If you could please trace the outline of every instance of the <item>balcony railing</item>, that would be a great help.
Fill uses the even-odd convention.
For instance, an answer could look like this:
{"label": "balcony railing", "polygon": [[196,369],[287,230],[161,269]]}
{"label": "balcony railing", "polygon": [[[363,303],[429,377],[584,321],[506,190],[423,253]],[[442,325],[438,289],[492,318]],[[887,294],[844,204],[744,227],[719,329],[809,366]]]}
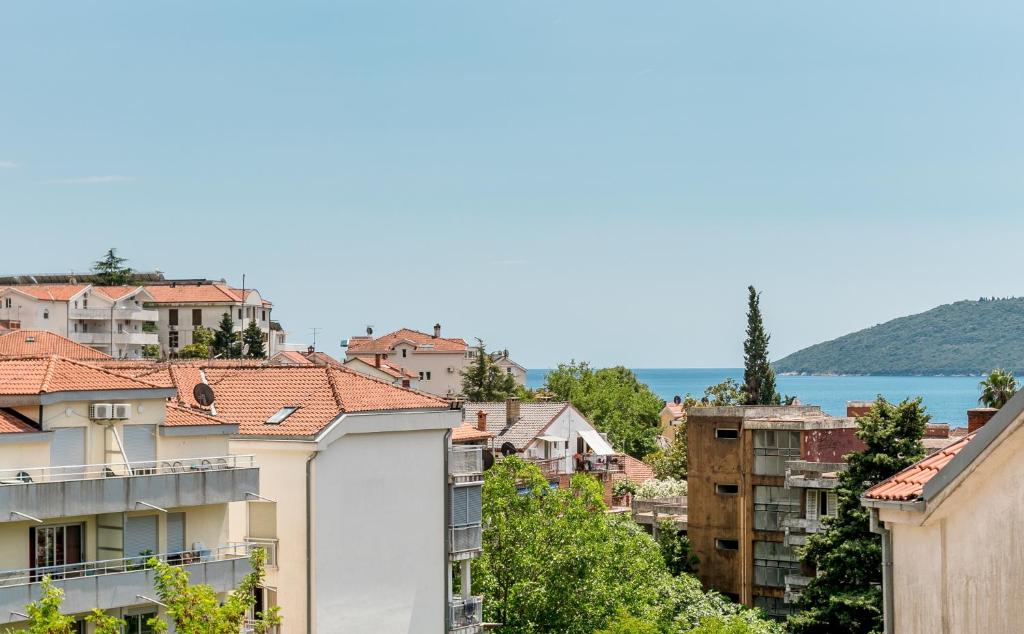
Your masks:
{"label": "balcony railing", "polygon": [[245,543],[250,549],[255,548],[262,548],[266,553],[266,568],[278,568],[278,559],[277,555],[278,549],[278,539],[274,538],[267,538],[245,537]]}
{"label": "balcony railing", "polygon": [[[116,344],[126,345],[127,344],[144,345],[159,344],[159,336],[157,333],[135,332],[119,332],[115,331],[113,334],[113,342]],[[111,333],[109,330],[105,332],[101,331],[95,332],[73,332],[69,335],[71,339],[79,343],[87,345],[109,345],[111,341]]]}
{"label": "balcony railing", "polygon": [[549,478],[556,477],[560,475],[564,475],[571,474],[571,470],[567,465],[569,459],[563,457],[559,458],[533,459],[528,460],[539,469],[544,477]]}
{"label": "balcony railing", "polygon": [[112,312],[110,309],[98,308],[71,308],[69,311],[69,318],[74,320],[107,321],[112,319],[119,320],[132,320],[154,322],[158,320],[159,316],[157,311],[138,308],[115,308]]}
{"label": "balcony railing", "polygon": [[62,481],[85,480],[91,479],[215,471],[240,468],[252,468],[256,466],[253,455],[231,455],[210,457],[171,459],[156,461],[146,461],[123,463],[112,463],[66,466],[25,467],[0,469],[0,486]]}
{"label": "balcony railing", "polygon": [[451,555],[455,556],[474,553],[482,549],[482,527],[478,524],[473,525],[454,527],[449,527],[450,543],[449,551]]}
{"label": "balcony railing", "polygon": [[483,459],[482,454],[483,448],[478,446],[454,446],[449,449],[449,456],[448,469],[449,475],[458,475],[479,474],[483,472]]}
{"label": "balcony railing", "polygon": [[624,472],[625,466],[625,457],[619,453],[612,455],[585,455],[583,458],[583,471],[587,472],[602,473],[619,473]]}
{"label": "balcony railing", "polygon": [[477,628],[482,625],[482,607],[483,597],[479,596],[474,596],[467,599],[459,597],[452,599],[449,603],[448,618],[449,616],[449,631],[458,631],[463,628]]}

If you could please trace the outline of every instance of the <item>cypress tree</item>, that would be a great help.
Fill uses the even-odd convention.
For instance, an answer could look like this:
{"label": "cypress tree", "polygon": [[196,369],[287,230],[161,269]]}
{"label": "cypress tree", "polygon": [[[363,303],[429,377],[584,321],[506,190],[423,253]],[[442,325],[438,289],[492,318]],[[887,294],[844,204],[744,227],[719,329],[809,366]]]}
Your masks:
{"label": "cypress tree", "polygon": [[263,341],[263,333],[254,319],[252,319],[242,334],[242,343],[246,350],[245,356],[252,358],[261,359],[266,356]]}
{"label": "cypress tree", "polygon": [[745,405],[779,405],[781,398],[776,390],[775,373],[768,360],[768,344],[771,337],[765,330],[759,305],[760,295],[752,285],[748,287],[747,337],[744,343],[744,379]]}
{"label": "cypress tree", "polygon": [[500,401],[517,393],[517,385],[513,376],[501,370],[486,351],[485,343],[478,338],[477,355],[475,362],[462,371],[462,390],[467,399],[472,402]]}
{"label": "cypress tree", "polygon": [[238,343],[238,337],[234,330],[234,323],[229,313],[225,312],[214,335],[212,347],[215,356],[226,358],[236,357],[240,356],[240,351]]}

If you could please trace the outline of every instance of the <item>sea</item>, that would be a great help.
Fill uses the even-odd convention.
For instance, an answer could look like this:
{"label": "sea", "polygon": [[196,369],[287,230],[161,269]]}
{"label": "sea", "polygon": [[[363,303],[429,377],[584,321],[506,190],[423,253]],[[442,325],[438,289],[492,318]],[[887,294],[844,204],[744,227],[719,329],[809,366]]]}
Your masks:
{"label": "sea", "polygon": [[[966,427],[966,410],[978,406],[980,376],[778,376],[777,389],[782,394],[797,397],[803,405],[819,405],[827,413],[838,416],[845,416],[847,401],[874,400],[879,393],[891,401],[899,401],[909,397],[921,397],[932,422],[948,423],[953,427]],[[658,396],[667,401],[678,395],[702,396],[705,388],[731,378],[742,384],[743,368],[639,368],[633,370],[639,380],[647,384]],[[530,369],[527,376],[527,386],[531,388],[542,387],[549,369]]]}

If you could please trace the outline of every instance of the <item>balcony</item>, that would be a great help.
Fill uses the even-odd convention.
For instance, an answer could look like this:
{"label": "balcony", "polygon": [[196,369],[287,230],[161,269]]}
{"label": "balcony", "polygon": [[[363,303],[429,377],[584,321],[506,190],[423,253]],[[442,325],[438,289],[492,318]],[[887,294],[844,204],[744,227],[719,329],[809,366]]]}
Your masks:
{"label": "balcony", "polygon": [[823,526],[822,522],[817,519],[810,519],[798,517],[786,517],[781,521],[783,528],[796,529],[801,530],[806,533],[816,533],[822,530]]}
{"label": "balcony", "polygon": [[259,471],[252,456],[238,455],[145,462],[104,464],[58,467],[37,467],[0,469],[0,522],[19,521],[134,511],[149,505],[165,509],[243,501],[252,493],[259,494]]}
{"label": "balcony", "polygon": [[482,527],[479,523],[474,525],[451,527],[449,529],[449,554],[450,560],[455,561],[473,558],[479,555],[482,550]]}
{"label": "balcony", "polygon": [[[68,614],[86,612],[96,608],[107,610],[147,603],[141,596],[155,597],[153,570],[145,568],[147,558],[136,557],[122,559],[97,561],[48,567],[0,572],[0,614],[24,613],[26,605],[40,598],[40,580],[49,575],[55,586],[65,591],[61,612]],[[169,564],[182,566],[189,572],[191,584],[209,584],[219,593],[232,591],[251,570],[245,545],[236,544],[209,550],[196,550],[155,556]]]}
{"label": "balcony", "polygon": [[633,500],[632,507],[632,514],[635,521],[639,524],[657,526],[661,520],[672,520],[678,529],[685,530],[687,525],[688,517],[688,501],[686,496],[673,496],[675,497],[659,498],[648,500]]}
{"label": "balcony", "polygon": [[450,482],[460,484],[483,482],[483,448],[478,446],[454,446],[449,448],[448,471]]}
{"label": "balcony", "polygon": [[278,539],[270,538],[265,538],[245,537],[245,543],[249,549],[258,548],[262,548],[266,553],[266,568],[275,570],[278,566]]}
{"label": "balcony", "polygon": [[481,631],[482,625],[482,596],[474,596],[464,599],[458,596],[449,601],[448,608],[448,633],[453,634],[467,634]]}
{"label": "balcony", "polygon": [[803,590],[810,582],[813,578],[800,574],[789,574],[784,577],[785,588],[784,603],[790,603],[795,602],[799,597]]}
{"label": "balcony", "polygon": [[159,343],[159,336],[157,333],[135,332],[111,332],[108,330],[97,332],[75,332],[69,333],[69,337],[78,343],[91,346],[100,345],[110,346],[112,336],[115,345],[154,345]]}
{"label": "balcony", "polygon": [[608,474],[624,472],[625,466],[625,458],[622,454],[604,455],[588,454],[583,457],[582,469],[584,472]]}
{"label": "balcony", "polygon": [[69,319],[76,320],[98,321],[123,320],[154,322],[158,320],[159,316],[157,310],[148,310],[140,308],[116,308],[111,311],[110,309],[98,308],[71,308],[69,311]]}

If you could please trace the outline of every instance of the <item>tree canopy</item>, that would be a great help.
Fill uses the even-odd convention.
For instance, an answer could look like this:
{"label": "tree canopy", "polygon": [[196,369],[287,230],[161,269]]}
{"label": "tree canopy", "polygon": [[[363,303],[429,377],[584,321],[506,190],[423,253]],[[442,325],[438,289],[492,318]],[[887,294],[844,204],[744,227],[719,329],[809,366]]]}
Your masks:
{"label": "tree canopy", "polygon": [[864,451],[845,455],[848,468],[839,475],[836,492],[838,500],[837,517],[825,520],[825,530],[809,537],[802,554],[802,561],[818,571],[796,604],[800,611],[789,618],[788,624],[791,634],[862,634],[882,631],[881,556],[881,537],[869,530],[869,511],[861,505],[860,499],[865,490],[888,478],[924,457],[923,437],[928,418],[920,398],[893,404],[879,396],[869,412],[858,419],[857,435],[866,445]]}
{"label": "tree canopy", "polygon": [[486,351],[485,343],[477,337],[476,356],[473,362],[469,366],[462,370],[462,392],[469,401],[475,402],[501,401],[511,396],[516,395],[518,386],[513,375],[503,371],[494,361]]}
{"label": "tree canopy", "polygon": [[765,329],[759,305],[760,295],[753,286],[749,286],[746,337],[744,344],[744,392],[747,405],[774,405],[779,403],[781,399],[776,389],[775,372],[769,362],[768,355],[768,347],[770,336]]}
{"label": "tree canopy", "polygon": [[206,358],[210,357],[211,347],[214,342],[214,334],[211,329],[200,326],[196,326],[192,332],[192,342],[180,349],[179,356],[183,358]]}
{"label": "tree canopy", "polygon": [[132,283],[134,271],[126,265],[127,259],[117,256],[117,252],[116,248],[110,248],[104,256],[93,264],[92,271],[99,285],[108,286],[126,285]]}
{"label": "tree canopy", "polygon": [[980,384],[982,392],[978,402],[985,406],[999,409],[1013,397],[1019,388],[1019,384],[1012,372],[1001,369],[993,369]]}
{"label": "tree canopy", "polygon": [[601,431],[607,433],[612,446],[640,459],[657,449],[655,441],[660,424],[659,413],[665,403],[648,386],[638,380],[632,371],[622,366],[595,370],[586,362],[571,361],[560,365],[548,374],[545,389],[559,399],[569,401]]}
{"label": "tree canopy", "polygon": [[240,346],[238,333],[234,332],[234,323],[229,312],[224,312],[217,329],[213,334],[212,348],[215,356],[223,358],[233,358],[241,356]]}
{"label": "tree canopy", "polygon": [[254,318],[252,319],[242,334],[241,340],[245,356],[249,358],[261,359],[266,357],[266,353],[263,338],[263,332],[258,325]]}

